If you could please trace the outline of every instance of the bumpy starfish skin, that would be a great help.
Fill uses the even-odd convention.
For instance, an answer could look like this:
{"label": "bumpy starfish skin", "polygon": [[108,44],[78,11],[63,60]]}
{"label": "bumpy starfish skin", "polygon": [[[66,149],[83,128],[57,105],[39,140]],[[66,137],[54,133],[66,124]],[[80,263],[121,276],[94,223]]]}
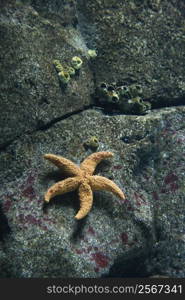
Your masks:
{"label": "bumpy starfish skin", "polygon": [[123,199],[125,198],[124,194],[116,184],[112,181],[102,176],[92,175],[98,163],[102,160],[113,156],[113,153],[109,152],[96,152],[87,157],[82,163],[78,166],[69,160],[63,157],[50,154],[45,154],[44,158],[50,161],[69,175],[74,177],[70,177],[53,185],[45,194],[45,201],[49,202],[54,196],[63,194],[78,189],[79,193],[80,203],[80,209],[76,215],[75,218],[79,220],[83,218],[88,214],[92,207],[93,201],[93,191],[98,190],[104,190],[109,191],[113,193],[117,196]]}

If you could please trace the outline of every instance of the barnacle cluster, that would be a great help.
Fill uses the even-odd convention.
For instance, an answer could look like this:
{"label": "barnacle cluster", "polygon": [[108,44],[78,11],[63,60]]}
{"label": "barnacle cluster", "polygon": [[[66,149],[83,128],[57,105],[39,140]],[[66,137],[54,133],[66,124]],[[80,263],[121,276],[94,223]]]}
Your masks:
{"label": "barnacle cluster", "polygon": [[73,77],[80,68],[81,68],[83,62],[81,58],[77,56],[74,56],[71,61],[69,65],[65,63],[62,64],[59,60],[53,60],[53,63],[57,72],[59,78],[61,82],[62,83],[66,85],[70,80],[72,75]]}
{"label": "barnacle cluster", "polygon": [[81,67],[83,62],[81,58],[77,56],[74,56],[71,61],[71,63],[73,67],[75,70],[79,70]]}
{"label": "barnacle cluster", "polygon": [[91,136],[91,137],[87,139],[84,143],[84,147],[87,149],[91,148],[90,149],[95,151],[99,146],[99,141],[97,137],[95,136]]}
{"label": "barnacle cluster", "polygon": [[133,84],[129,85],[112,83],[113,84],[108,84],[104,82],[102,82],[97,89],[96,93],[98,100],[99,104],[100,104],[106,109],[113,111],[115,110],[123,113],[144,114],[148,112],[151,108],[151,104],[147,101],[143,101],[141,97],[143,92],[142,89],[141,85],[137,84]]}
{"label": "barnacle cluster", "polygon": [[97,57],[97,53],[96,50],[92,49],[89,49],[87,52],[89,60],[91,58],[96,58]]}

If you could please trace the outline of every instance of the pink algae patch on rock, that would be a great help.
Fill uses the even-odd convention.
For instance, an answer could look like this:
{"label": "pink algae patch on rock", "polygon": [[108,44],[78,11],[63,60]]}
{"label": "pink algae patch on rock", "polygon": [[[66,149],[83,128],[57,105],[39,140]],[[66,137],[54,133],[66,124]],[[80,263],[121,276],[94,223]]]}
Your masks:
{"label": "pink algae patch on rock", "polygon": [[116,170],[122,169],[122,165],[115,165],[113,168]]}
{"label": "pink algae patch on rock", "polygon": [[97,267],[95,267],[94,270],[97,274],[99,272],[99,268]]}
{"label": "pink algae patch on rock", "polygon": [[153,193],[152,191],[152,195],[154,199],[155,200],[159,200],[159,197],[156,191],[154,191]]}
{"label": "pink algae patch on rock", "polygon": [[41,225],[41,221],[42,220],[38,219],[32,215],[28,214],[30,215],[25,216],[25,221],[31,224],[36,225]]}
{"label": "pink algae patch on rock", "polygon": [[107,267],[109,263],[109,259],[108,256],[105,255],[101,252],[95,252],[97,253],[93,253],[91,254],[92,258],[95,262],[97,267],[101,268],[105,268]]}
{"label": "pink algae patch on rock", "polygon": [[128,234],[124,232],[123,232],[120,237],[121,237],[121,239],[122,243],[127,244],[128,242]]}
{"label": "pink algae patch on rock", "polygon": [[18,226],[23,229],[26,229],[30,227],[31,226],[36,226],[45,231],[47,231],[50,227],[55,225],[56,222],[51,219],[52,220],[48,219],[40,218],[40,216],[38,217],[33,216],[35,215],[27,214],[29,215],[20,214],[17,219],[18,221]]}
{"label": "pink algae patch on rock", "polygon": [[166,185],[165,187],[161,189],[161,193],[168,193],[169,191],[171,192],[175,192],[179,187],[177,182],[178,178],[177,175],[173,174],[175,173],[171,173],[167,175],[164,179],[164,184]]}
{"label": "pink algae patch on rock", "polygon": [[32,199],[35,197],[36,197],[36,193],[33,187],[34,184],[36,180],[36,176],[35,175],[31,173],[32,174],[29,174],[24,183],[20,186],[21,194],[23,196],[27,198]]}
{"label": "pink algae patch on rock", "polygon": [[30,186],[26,187],[22,192],[22,195],[25,197],[32,198],[36,196],[36,194],[32,186]]}
{"label": "pink algae patch on rock", "polygon": [[87,233],[92,234],[90,235],[95,235],[95,231],[94,230],[90,225],[87,231]]}
{"label": "pink algae patch on rock", "polygon": [[94,248],[91,246],[88,247],[79,249],[79,248],[73,250],[78,254],[84,254],[82,253],[88,254],[90,252],[92,252],[90,251]]}
{"label": "pink algae patch on rock", "polygon": [[20,214],[19,217],[20,224],[21,223],[25,225],[30,225],[28,224],[37,225],[41,225],[41,221],[42,220],[38,219],[37,218],[30,214],[26,215],[22,214]]}
{"label": "pink algae patch on rock", "polygon": [[171,183],[170,185],[170,189],[172,192],[176,191],[179,187],[177,183]]}
{"label": "pink algae patch on rock", "polygon": [[169,184],[173,183],[175,183],[173,182],[178,180],[178,178],[175,174],[171,173],[172,174],[169,174],[165,177],[164,182],[165,184]]}
{"label": "pink algae patch on rock", "polygon": [[92,246],[89,246],[86,251],[87,251],[87,253],[91,252],[93,248]]}
{"label": "pink algae patch on rock", "polygon": [[32,186],[34,183],[36,179],[34,174],[30,173],[31,174],[28,174],[26,179],[23,181],[25,182],[20,185],[20,189],[24,189],[25,187]]}
{"label": "pink algae patch on rock", "polygon": [[6,214],[8,212],[12,205],[12,200],[9,198],[7,198],[3,203],[3,210]]}
{"label": "pink algae patch on rock", "polygon": [[84,253],[84,249],[75,249],[76,254],[80,254]]}

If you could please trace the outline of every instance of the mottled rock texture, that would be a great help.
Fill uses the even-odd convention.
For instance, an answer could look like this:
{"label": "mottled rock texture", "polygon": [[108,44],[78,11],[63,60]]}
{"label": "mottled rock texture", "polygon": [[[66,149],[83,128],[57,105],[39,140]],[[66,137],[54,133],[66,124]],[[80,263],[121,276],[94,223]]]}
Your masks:
{"label": "mottled rock texture", "polygon": [[[8,261],[12,261],[11,266],[12,277],[38,277],[42,276],[65,277],[91,277],[108,276],[111,267],[110,275],[133,276],[148,276],[156,273],[169,276],[180,277],[184,274],[184,246],[184,213],[184,181],[185,163],[184,143],[185,139],[184,108],[174,108],[162,109],[145,116],[105,116],[100,112],[92,110],[70,117],[53,125],[50,129],[25,136],[8,147],[5,155],[9,156],[0,179],[4,182],[1,192],[2,209],[7,218],[12,233],[6,236],[5,249]],[[43,208],[43,195],[47,188],[55,182],[65,177],[41,157],[48,152],[59,154],[79,163],[91,152],[84,149],[83,144],[85,138],[93,134],[99,137],[100,144],[98,150],[107,150],[115,152],[115,158],[111,161],[103,162],[97,169],[96,173],[107,177],[115,181],[122,189],[126,195],[126,201],[122,202],[114,196],[105,192],[96,192],[94,196],[94,203],[93,208],[88,217],[80,222],[74,221],[74,216],[79,207],[78,195],[73,193],[57,197],[49,206]],[[151,254],[157,252],[159,257],[165,255],[164,243],[170,243],[175,244],[166,264],[166,258],[154,264],[157,255]],[[173,268],[172,255],[177,267]],[[161,252],[159,247],[162,241],[163,245]],[[178,257],[175,256],[178,248]]]}
{"label": "mottled rock texture", "polygon": [[0,145],[1,147],[22,134],[26,132],[31,132],[58,118],[75,111],[80,110],[89,105],[93,84],[92,73],[89,69],[87,60],[84,56],[84,63],[83,68],[69,83],[67,89],[61,85],[55,69],[53,65],[53,60],[57,59],[67,63],[71,61],[72,57],[79,54],[78,46],[75,40],[72,47],[67,40],[70,34],[74,35],[73,28],[67,29],[63,26],[63,20],[58,17],[47,19],[30,6],[18,4],[6,6],[0,12],[0,59],[1,65],[0,78],[1,84],[0,88],[1,92],[0,105],[1,116],[0,121]]}
{"label": "mottled rock texture", "polygon": [[[0,112],[0,149],[0,277],[83,277],[146,277],[157,275],[172,277],[185,277],[185,259],[184,210],[185,138],[185,118],[184,97],[185,93],[184,48],[185,37],[184,32],[184,1],[118,1],[110,0],[48,1],[1,1],[0,10]],[[110,178],[122,189],[126,196],[125,202],[120,200],[108,192],[94,192],[94,202],[92,210],[86,218],[77,222],[74,217],[79,207],[79,200],[76,192],[56,197],[48,206],[43,205],[43,194],[54,183],[65,178],[56,168],[43,159],[43,154],[50,153],[61,155],[78,164],[93,151],[84,146],[86,141],[95,135],[100,143],[96,151],[111,151],[115,154],[114,158],[103,162],[96,168],[96,174]],[[114,82],[137,83],[143,86],[144,98],[152,103],[152,110],[145,116],[106,113],[94,106],[93,97],[95,87],[101,82]],[[71,79],[66,87],[61,85],[51,60],[56,59],[67,62],[76,55],[83,59],[83,65],[79,72]],[[88,49],[96,49],[99,56],[90,60],[87,54]]]}
{"label": "mottled rock texture", "polygon": [[115,81],[122,81],[128,83],[136,82],[142,85],[144,89],[144,98],[151,100],[154,106],[161,106],[170,105],[175,102],[181,101],[185,94],[185,72],[184,68],[185,30],[185,22],[184,18],[185,10],[185,5],[184,1],[153,0],[135,1],[125,0],[127,1],[107,0],[109,1],[97,0],[93,1],[89,0],[78,0],[79,25],[87,40],[91,47],[96,47],[99,54],[94,67],[96,80],[97,82],[106,81],[110,82]]}

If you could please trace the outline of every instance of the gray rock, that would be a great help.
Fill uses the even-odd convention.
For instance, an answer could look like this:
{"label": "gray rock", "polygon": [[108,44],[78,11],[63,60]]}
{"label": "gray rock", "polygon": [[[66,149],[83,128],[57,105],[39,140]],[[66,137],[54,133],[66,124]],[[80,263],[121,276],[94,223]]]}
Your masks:
{"label": "gray rock", "polygon": [[57,59],[63,63],[70,64],[72,57],[77,55],[83,56],[78,48],[80,43],[84,43],[80,39],[74,40],[73,36],[79,32],[73,28],[66,29],[61,25],[60,20],[46,19],[30,6],[22,5],[15,5],[3,9],[0,14],[0,57],[1,65],[0,72],[1,84],[0,88],[1,92],[0,109],[1,113],[0,124],[0,146],[1,148],[22,134],[27,132],[31,132],[39,128],[44,126],[53,120],[82,109],[90,104],[90,96],[93,86],[92,73],[89,69],[86,57],[82,57],[84,64],[79,73],[72,78],[66,87],[61,85],[59,78],[53,64],[53,60]]}
{"label": "gray rock", "polygon": [[[12,1],[1,1],[0,24],[0,74],[1,78],[0,121],[1,132],[0,137],[0,220],[0,277],[16,277],[20,278],[41,277],[65,278],[78,277],[147,277],[152,276],[185,277],[184,255],[185,251],[184,222],[185,124],[184,120],[185,110],[184,106],[176,106],[184,103],[184,5],[184,1],[123,1],[51,1]],[[94,150],[85,147],[85,142],[95,135],[99,141],[97,151],[113,151],[114,158],[102,162],[97,166],[96,173],[111,179],[122,189],[126,196],[126,201],[121,201],[110,193],[102,191],[94,192],[94,201],[92,209],[88,216],[79,222],[73,218],[79,208],[79,200],[77,191],[54,198],[48,206],[43,205],[43,196],[47,189],[54,183],[66,177],[54,166],[43,159],[43,154],[50,153],[61,155],[78,164]],[[116,82],[136,83],[142,85],[144,99],[152,103],[152,110],[144,116],[105,113],[96,107],[92,95],[100,81],[111,83]],[[66,87],[62,86],[52,62],[54,58],[69,65],[70,58],[77,55],[82,58],[83,64],[78,74],[72,77]],[[98,56],[91,60],[88,56],[88,49],[97,49]]]}
{"label": "gray rock", "polygon": [[[7,167],[1,175],[1,179],[6,187],[1,190],[1,198],[3,210],[7,217],[12,232],[6,240],[6,253],[8,261],[12,261],[12,277],[96,277],[120,274],[134,274],[133,268],[134,262],[142,261],[142,265],[137,272],[137,276],[148,276],[156,273],[156,265],[148,263],[157,244],[164,240],[175,240],[183,239],[184,221],[184,162],[183,158],[184,148],[184,131],[183,120],[185,111],[183,107],[157,110],[145,116],[106,116],[96,110],[90,110],[70,117],[54,125],[46,131],[41,131],[24,137],[9,147],[9,152],[14,148],[16,159],[7,160]],[[45,211],[43,207],[43,196],[48,187],[55,182],[64,178],[54,166],[43,160],[42,155],[49,152],[64,156],[78,164],[92,151],[83,149],[83,141],[92,134],[98,136],[100,143],[98,151],[113,151],[115,156],[112,160],[103,162],[98,166],[96,173],[114,180],[126,195],[126,201],[122,202],[113,195],[103,191],[94,193],[94,203],[92,211],[85,219],[79,222],[75,221],[74,216],[78,209],[79,202],[77,193],[66,194],[52,201]],[[181,277],[184,270],[174,272],[173,265],[166,270],[159,259],[157,273],[170,276]],[[184,244],[181,240],[181,249]]]}
{"label": "gray rock", "polygon": [[184,17],[185,5],[184,1],[173,1],[166,0],[162,1],[158,0],[142,1],[120,1],[112,0],[108,1],[98,0],[93,1],[89,0],[79,0],[77,6],[79,14],[79,26],[91,47],[97,48],[98,56],[94,63],[95,76],[97,83],[104,82],[124,82],[125,84],[136,83],[142,85],[145,99],[149,99],[154,107],[160,107],[177,103],[184,101],[185,91],[184,49],[185,47],[184,22]]}

